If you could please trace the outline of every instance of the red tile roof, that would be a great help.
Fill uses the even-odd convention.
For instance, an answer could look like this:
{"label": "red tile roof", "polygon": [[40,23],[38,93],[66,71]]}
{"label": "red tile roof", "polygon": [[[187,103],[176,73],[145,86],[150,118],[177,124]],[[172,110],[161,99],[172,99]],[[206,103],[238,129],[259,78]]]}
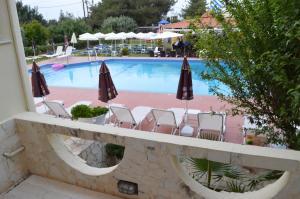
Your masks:
{"label": "red tile roof", "polygon": [[189,28],[190,22],[191,21],[186,20],[184,21],[173,23],[167,24],[163,26],[163,28],[170,29],[184,29]]}

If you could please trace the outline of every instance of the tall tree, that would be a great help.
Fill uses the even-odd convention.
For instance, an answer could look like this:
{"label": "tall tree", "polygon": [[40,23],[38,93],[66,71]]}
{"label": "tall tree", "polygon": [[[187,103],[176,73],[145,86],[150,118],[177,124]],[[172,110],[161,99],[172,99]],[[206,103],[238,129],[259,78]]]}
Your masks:
{"label": "tall tree", "polygon": [[157,24],[163,15],[166,15],[170,8],[175,2],[175,0],[138,0],[140,1],[132,0],[103,0],[95,6],[91,8],[91,16],[89,21],[93,28],[100,28],[103,22],[106,18],[111,17],[127,16],[135,19],[138,25],[141,26]]}
{"label": "tall tree", "polygon": [[183,9],[182,10],[182,16],[186,19],[193,18],[201,15],[206,12],[206,0],[189,0],[189,2],[187,6]]}
{"label": "tall tree", "polygon": [[46,27],[44,27],[41,23],[36,20],[33,20],[32,22],[24,24],[23,27],[24,35],[26,39],[24,40],[28,42],[27,43],[26,45],[31,45],[31,42],[33,42],[38,45],[43,45],[47,43],[47,40],[49,36],[49,33]]}
{"label": "tall tree", "polygon": [[20,23],[22,26],[22,24],[32,22],[30,21],[35,20],[39,22],[44,25],[46,25],[47,21],[43,18],[43,15],[38,12],[37,8],[31,8],[30,6],[26,5],[23,4],[22,1],[17,1],[16,4],[18,14]]}
{"label": "tall tree", "polygon": [[208,68],[206,72],[202,74],[203,78],[210,80],[216,80],[225,84],[231,91],[226,96],[218,86],[212,87],[212,91],[221,98],[235,105],[234,113],[243,113],[250,114],[254,120],[252,121],[262,128],[267,137],[269,142],[287,144],[290,148],[300,150],[300,133],[297,133],[297,129],[300,125],[300,8],[300,0],[231,0],[225,1],[227,13],[224,16],[221,11],[216,11],[214,14],[223,26],[223,33],[207,32],[199,35],[197,44],[202,56],[208,59]]}
{"label": "tall tree", "polygon": [[130,32],[135,31],[135,30],[137,27],[135,20],[129,17],[123,16],[119,16],[121,17],[110,17],[104,20],[103,24],[102,25],[101,31],[105,33],[114,32]]}

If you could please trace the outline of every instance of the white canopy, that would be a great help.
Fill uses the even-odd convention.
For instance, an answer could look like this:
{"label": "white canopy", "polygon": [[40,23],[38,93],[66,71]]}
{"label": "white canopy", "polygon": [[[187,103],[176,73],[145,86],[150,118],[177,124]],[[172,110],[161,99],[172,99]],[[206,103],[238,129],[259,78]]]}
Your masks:
{"label": "white canopy", "polygon": [[182,34],[171,32],[162,32],[164,33],[159,33],[152,37],[150,38],[153,39],[165,39],[178,37],[182,37],[184,35]]}
{"label": "white canopy", "polygon": [[107,36],[106,35],[100,32],[96,33],[93,35],[99,39],[103,39]]}
{"label": "white canopy", "polygon": [[131,39],[136,37],[136,34],[134,32],[130,32],[128,33],[124,33],[126,34],[126,38]]}
{"label": "white canopy", "polygon": [[88,41],[95,41],[99,39],[92,34],[88,33],[83,33],[85,34],[79,35],[79,40]]}
{"label": "white canopy", "polygon": [[76,44],[77,43],[77,39],[75,33],[73,33],[71,39],[71,41],[69,41],[73,44]]}
{"label": "white canopy", "polygon": [[124,34],[120,33],[116,34],[114,33],[110,33],[106,35],[105,40],[125,40],[126,38]]}
{"label": "white canopy", "polygon": [[145,33],[140,32],[136,34],[135,38],[140,39],[144,39],[145,35]]}

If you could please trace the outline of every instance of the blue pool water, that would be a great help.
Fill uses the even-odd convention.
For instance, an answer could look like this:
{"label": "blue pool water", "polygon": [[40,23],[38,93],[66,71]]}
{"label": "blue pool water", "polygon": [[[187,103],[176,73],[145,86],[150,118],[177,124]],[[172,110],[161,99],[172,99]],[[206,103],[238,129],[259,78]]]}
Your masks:
{"label": "blue pool water", "polygon": [[[176,93],[181,69],[182,61],[178,60],[152,60],[148,59],[138,60],[130,59],[114,60],[113,59],[105,61],[111,73],[112,78],[117,89],[118,90],[130,91],[147,92],[170,93]],[[51,67],[51,65],[47,65],[40,67],[43,73],[49,86],[64,87],[91,88],[98,88],[98,78],[101,61],[97,62],[92,62],[73,64],[67,65],[65,68],[55,72]],[[200,73],[206,69],[204,61],[196,60],[190,60],[189,62],[192,69],[193,85],[194,95],[212,95],[209,91],[209,86],[217,83],[201,80]],[[225,86],[224,88],[226,92]]]}

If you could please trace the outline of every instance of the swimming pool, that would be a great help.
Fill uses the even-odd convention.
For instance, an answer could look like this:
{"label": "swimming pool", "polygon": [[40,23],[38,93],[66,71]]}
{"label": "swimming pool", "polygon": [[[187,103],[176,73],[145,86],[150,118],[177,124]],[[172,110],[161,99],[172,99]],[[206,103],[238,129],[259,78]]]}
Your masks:
{"label": "swimming pool", "polygon": [[[175,60],[131,59],[111,59],[105,61],[111,73],[112,78],[117,89],[121,91],[153,92],[162,93],[176,93],[181,70],[182,60]],[[89,62],[65,65],[65,68],[57,71],[52,70],[51,65],[45,65],[40,68],[46,79],[48,86],[65,87],[90,88],[98,88],[98,78],[101,61]],[[193,85],[194,95],[211,95],[208,87],[217,83],[215,82],[201,80],[200,73],[206,69],[204,61],[196,60],[188,60],[192,69]]]}

